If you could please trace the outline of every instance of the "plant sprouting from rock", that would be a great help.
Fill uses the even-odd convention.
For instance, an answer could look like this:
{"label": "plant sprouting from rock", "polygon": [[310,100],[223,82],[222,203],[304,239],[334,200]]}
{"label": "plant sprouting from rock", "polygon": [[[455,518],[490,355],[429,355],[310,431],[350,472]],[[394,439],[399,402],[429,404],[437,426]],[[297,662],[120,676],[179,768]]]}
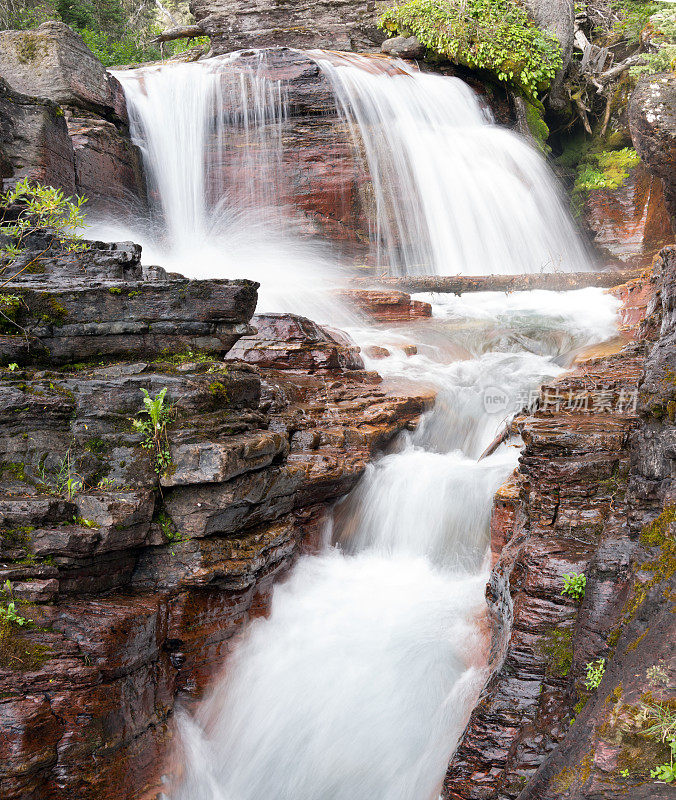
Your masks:
{"label": "plant sprouting from rock", "polygon": [[605,658],[600,658],[595,661],[587,663],[586,668],[586,678],[584,682],[587,689],[591,691],[597,689],[600,684],[606,669],[605,662]]}
{"label": "plant sprouting from rock", "polygon": [[4,594],[10,598],[10,600],[7,606],[0,606],[0,628],[10,625],[14,625],[22,627],[32,624],[32,620],[26,618],[17,613],[15,601],[12,599],[12,586],[8,579],[3,586]]}
{"label": "plant sprouting from rock", "polygon": [[584,573],[567,573],[563,575],[564,581],[564,587],[561,594],[570,596],[575,600],[581,600],[585,597],[586,583],[586,577]]}
{"label": "plant sprouting from rock", "polygon": [[151,397],[148,391],[142,387],[144,409],[140,412],[139,416],[131,420],[133,427],[142,435],[142,447],[152,450],[155,470],[160,475],[171,463],[171,456],[166,429],[172,415],[172,408],[165,406],[166,386],[155,397]]}

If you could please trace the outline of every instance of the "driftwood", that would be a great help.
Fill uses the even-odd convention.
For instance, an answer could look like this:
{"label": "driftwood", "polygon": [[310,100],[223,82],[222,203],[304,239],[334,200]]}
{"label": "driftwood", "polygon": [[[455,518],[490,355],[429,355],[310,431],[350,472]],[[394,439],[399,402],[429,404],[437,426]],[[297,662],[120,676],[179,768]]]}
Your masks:
{"label": "driftwood", "polygon": [[155,43],[162,43],[183,38],[194,38],[204,36],[204,30],[198,25],[192,25],[188,26],[183,26],[169,29],[164,31],[160,34],[152,39],[151,41]]}
{"label": "driftwood", "polygon": [[634,269],[602,272],[554,273],[539,273],[514,275],[460,276],[421,276],[366,278],[356,278],[351,282],[361,288],[387,288],[409,292],[431,292],[461,294],[467,292],[498,291],[504,292],[540,290],[564,291],[590,287],[609,288],[623,284],[640,276],[643,271]]}
{"label": "driftwood", "polygon": [[640,65],[645,63],[645,58],[643,54],[637,54],[629,57],[596,76],[591,80],[596,87],[598,92],[604,91],[607,84],[615,80],[624,72],[633,66]]}

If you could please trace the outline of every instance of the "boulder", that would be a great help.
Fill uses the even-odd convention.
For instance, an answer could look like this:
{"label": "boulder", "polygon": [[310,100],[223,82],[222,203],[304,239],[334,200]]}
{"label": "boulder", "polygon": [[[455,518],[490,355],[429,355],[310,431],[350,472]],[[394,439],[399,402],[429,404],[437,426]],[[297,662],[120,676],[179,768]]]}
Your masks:
{"label": "boulder", "polygon": [[402,36],[398,36],[385,40],[381,47],[382,52],[389,55],[407,59],[414,59],[423,58],[426,52],[425,46],[421,44],[415,36],[406,37]]}
{"label": "boulder", "polygon": [[63,23],[52,21],[44,23],[34,30],[4,31],[0,33],[0,74],[17,91],[46,98],[64,107],[76,107],[119,122],[126,122],[127,118],[123,91],[118,81],[110,75],[87,47],[79,34]]}

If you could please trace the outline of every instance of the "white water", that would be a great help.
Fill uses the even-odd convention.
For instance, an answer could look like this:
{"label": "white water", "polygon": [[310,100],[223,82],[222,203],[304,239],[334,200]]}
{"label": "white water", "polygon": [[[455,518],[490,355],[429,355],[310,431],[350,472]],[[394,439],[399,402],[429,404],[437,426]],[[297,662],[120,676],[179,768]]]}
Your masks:
{"label": "white water", "polygon": [[[262,281],[264,308],[305,312],[319,321],[345,325],[358,343],[386,345],[392,355],[366,365],[389,377],[414,379],[437,389],[437,403],[416,432],[402,435],[393,450],[370,466],[356,490],[337,506],[331,541],[320,555],[301,559],[286,583],[275,588],[270,617],[251,623],[195,717],[184,714],[180,723],[182,750],[171,800],[432,800],[485,675],[485,642],[482,631],[490,498],[517,462],[518,447],[504,446],[488,459],[476,461],[527,392],[562,369],[553,358],[613,333],[615,301],[598,291],[433,299],[435,320],[391,329],[366,325],[326,295],[339,273],[329,251],[301,240],[295,213],[284,200],[283,126],[288,110],[284,86],[263,79],[257,69],[237,69],[237,57],[119,74],[127,94],[134,135],[143,150],[156,204],[151,227],[142,238],[152,259],[194,277],[249,277]],[[364,73],[360,60],[333,57],[320,63],[338,91],[340,108],[363,143],[378,202],[372,225],[374,246],[394,271],[413,271],[424,262],[428,271],[515,272],[546,267],[584,268],[586,261],[542,159],[517,138],[491,125],[470,91],[458,81],[410,73],[396,61],[393,75]],[[484,394],[497,386],[506,396],[499,414],[486,412]],[[400,347],[414,340],[419,354],[407,358]]]}

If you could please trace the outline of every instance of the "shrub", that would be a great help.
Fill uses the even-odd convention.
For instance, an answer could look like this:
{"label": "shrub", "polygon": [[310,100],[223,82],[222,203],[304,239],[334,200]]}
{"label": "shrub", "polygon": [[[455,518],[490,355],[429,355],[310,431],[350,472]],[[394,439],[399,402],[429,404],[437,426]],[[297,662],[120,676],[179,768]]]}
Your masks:
{"label": "shrub", "polygon": [[585,597],[586,583],[586,576],[582,573],[563,574],[564,582],[564,587],[561,593],[563,595],[567,595],[576,600],[581,600]]}
{"label": "shrub", "polygon": [[402,4],[386,9],[380,20],[380,26],[389,32],[405,35],[414,34],[425,47],[457,64],[489,71],[499,81],[513,85],[532,100],[549,86],[562,63],[559,42],[552,33],[541,30],[529,16],[525,8],[514,0],[409,0]]}

